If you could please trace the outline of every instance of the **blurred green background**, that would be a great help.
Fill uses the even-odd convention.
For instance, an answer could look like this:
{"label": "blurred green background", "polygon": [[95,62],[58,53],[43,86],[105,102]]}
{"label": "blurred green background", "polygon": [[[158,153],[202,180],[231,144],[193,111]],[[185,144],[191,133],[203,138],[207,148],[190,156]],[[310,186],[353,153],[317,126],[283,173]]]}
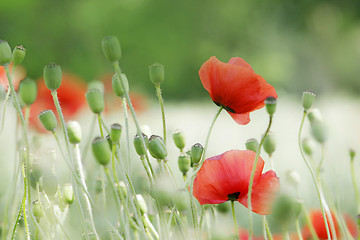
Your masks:
{"label": "blurred green background", "polygon": [[100,44],[102,38],[107,35],[116,35],[120,40],[123,51],[121,62],[122,69],[127,75],[133,90],[152,93],[154,91],[148,77],[148,66],[155,62],[165,64],[166,80],[163,85],[165,99],[183,99],[209,97],[202,87],[198,75],[199,67],[211,56],[216,56],[223,61],[227,61],[234,56],[240,56],[252,65],[255,71],[280,90],[290,93],[299,93],[309,88],[317,92],[343,90],[354,94],[360,92],[360,22],[359,1],[301,1],[279,0],[275,1],[231,0],[205,0],[201,1],[187,0],[107,0],[103,1],[91,0],[18,0],[16,1],[2,1],[0,11],[0,38],[7,40],[12,47],[22,43],[27,49],[27,56],[23,64],[27,69],[28,76],[36,79],[42,75],[43,66],[52,61],[58,63],[66,71],[79,75],[86,81],[98,80],[107,72],[111,72],[111,66],[102,55]]}

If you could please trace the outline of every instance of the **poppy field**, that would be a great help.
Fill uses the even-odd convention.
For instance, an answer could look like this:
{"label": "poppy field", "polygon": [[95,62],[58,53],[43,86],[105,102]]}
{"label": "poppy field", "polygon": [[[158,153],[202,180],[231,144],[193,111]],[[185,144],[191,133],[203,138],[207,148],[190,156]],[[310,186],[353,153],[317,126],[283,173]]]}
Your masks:
{"label": "poppy field", "polygon": [[[280,93],[243,58],[233,57],[223,62],[214,56],[208,56],[199,66],[197,78],[209,95],[206,104],[167,104],[162,85],[167,81],[166,64],[155,63],[149,66],[147,81],[151,82],[156,101],[147,101],[146,97],[132,90],[132,80],[122,68],[122,49],[117,36],[106,36],[99,44],[103,54],[103,60],[113,69],[100,80],[86,83],[73,74],[63,71],[60,65],[52,62],[44,66],[42,78],[35,80],[28,77],[22,63],[27,57],[27,49],[20,45],[14,47],[5,40],[0,40],[0,93],[1,101],[0,138],[2,142],[1,175],[6,181],[1,182],[0,239],[181,239],[357,239],[359,235],[360,196],[357,177],[358,167],[356,152],[351,146],[345,146],[344,163],[335,162],[335,171],[330,182],[327,169],[331,165],[326,154],[331,136],[327,120],[316,106],[318,98],[312,90],[306,90],[294,101]],[[278,161],[284,151],[287,164]],[[338,149],[331,144],[331,153]],[[287,101],[292,102],[291,107],[285,105]]]}

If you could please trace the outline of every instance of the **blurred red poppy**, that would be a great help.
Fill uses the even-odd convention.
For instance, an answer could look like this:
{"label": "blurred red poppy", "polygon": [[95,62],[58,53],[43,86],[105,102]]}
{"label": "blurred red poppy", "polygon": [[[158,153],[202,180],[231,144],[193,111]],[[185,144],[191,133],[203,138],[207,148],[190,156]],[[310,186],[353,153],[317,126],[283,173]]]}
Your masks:
{"label": "blurred red poppy", "polygon": [[213,56],[202,65],[199,71],[199,75],[204,88],[209,92],[210,96],[216,105],[224,107],[224,108],[237,123],[243,125],[248,124],[250,120],[249,113],[265,106],[264,100],[269,97],[278,98],[275,89],[269,84],[260,75],[256,74],[248,63],[240,57],[232,57],[228,63],[223,63]]}
{"label": "blurred red poppy", "polygon": [[[319,239],[328,239],[325,225],[321,210],[312,210],[309,215],[313,226]],[[349,215],[345,214],[343,216],[346,224],[351,235],[354,237],[358,236],[358,229],[356,224],[352,218]],[[339,224],[335,216],[332,211],[331,215],[335,225],[335,229],[337,237],[337,238],[341,238],[341,233],[340,229]],[[302,233],[305,240],[306,239],[312,239],[308,224],[303,229]],[[328,219],[327,218],[328,224],[330,227],[330,223]]]}
{"label": "blurred red poppy", "polygon": [[[255,152],[248,150],[231,150],[222,154],[205,160],[194,181],[193,190],[193,195],[198,200],[201,205],[206,204],[218,204],[230,200],[235,200],[247,207],[247,199],[248,187],[251,174],[256,155]],[[252,211],[262,215],[269,214],[271,205],[274,199],[276,193],[279,189],[279,180],[274,171],[262,172],[264,165],[263,159],[259,157],[255,173],[252,194]]]}
{"label": "blurred red poppy", "polygon": [[[25,69],[21,66],[17,65],[19,66],[16,66],[14,75],[11,76],[13,76],[13,83],[16,90],[21,80],[25,78],[26,74],[26,73]],[[3,66],[0,66],[0,85],[2,85],[6,90],[8,87],[8,81],[5,70]],[[12,64],[10,64],[9,69],[12,75],[12,65]]]}

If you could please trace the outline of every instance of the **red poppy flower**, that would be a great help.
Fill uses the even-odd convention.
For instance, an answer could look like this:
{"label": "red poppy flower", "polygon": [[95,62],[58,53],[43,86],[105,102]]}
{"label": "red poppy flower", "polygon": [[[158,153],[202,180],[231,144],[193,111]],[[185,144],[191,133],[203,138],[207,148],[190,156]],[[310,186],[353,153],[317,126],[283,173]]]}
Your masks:
{"label": "red poppy flower", "polygon": [[243,125],[248,124],[250,120],[249,113],[265,106],[264,100],[269,97],[278,98],[275,89],[269,84],[260,75],[256,74],[248,63],[240,57],[232,57],[228,63],[224,63],[220,61],[215,57],[212,57],[202,65],[199,71],[199,75],[204,88],[209,92],[210,96],[216,105],[225,107],[224,108],[237,123]]}
{"label": "red poppy flower", "polygon": [[[321,210],[314,210],[309,213],[312,224],[319,239],[328,239],[325,225],[323,217]],[[358,235],[358,231],[357,226],[353,219],[352,219],[349,215],[345,214],[343,216],[349,231],[354,238]],[[341,238],[341,233],[339,225],[337,220],[334,214],[332,213],[331,213],[333,221],[334,221],[336,236],[337,234],[337,238]],[[302,232],[304,239],[310,239],[312,238],[311,233],[308,226],[306,225],[303,230]],[[327,219],[329,227],[330,227],[330,223],[328,219]]]}
{"label": "red poppy flower", "polygon": [[[24,79],[26,75],[26,73],[25,69],[21,66],[17,65],[15,69],[15,73],[13,77],[13,83],[16,90],[20,82],[20,80]],[[0,66],[0,85],[2,85],[6,90],[8,87],[8,81],[5,70],[3,66]],[[9,69],[12,75],[12,64],[10,64],[9,67]]]}
{"label": "red poppy flower", "polygon": [[[198,200],[201,205],[206,204],[218,204],[230,200],[235,200],[247,207],[247,199],[248,187],[251,174],[256,155],[255,152],[248,150],[231,150],[222,154],[205,160],[194,181],[193,190],[193,195]],[[274,171],[269,171],[262,174],[264,163],[263,159],[260,156],[256,168],[252,192],[252,210],[256,213],[264,215],[270,213],[270,208],[276,192],[279,190],[279,180]]]}

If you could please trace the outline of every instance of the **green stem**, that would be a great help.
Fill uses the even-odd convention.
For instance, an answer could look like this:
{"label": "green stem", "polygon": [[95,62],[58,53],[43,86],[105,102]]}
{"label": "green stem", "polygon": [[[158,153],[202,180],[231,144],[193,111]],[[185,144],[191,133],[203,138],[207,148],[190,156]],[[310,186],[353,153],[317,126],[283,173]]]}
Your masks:
{"label": "green stem", "polygon": [[[355,197],[357,204],[357,213],[360,214],[360,196],[357,184],[355,169],[354,164],[354,159],[353,156],[350,160],[351,168],[351,174],[353,187],[354,189]],[[358,224],[360,230],[360,221],[358,221]]]}
{"label": "green stem", "polygon": [[146,213],[144,216],[145,221],[149,227],[151,231],[155,237],[155,238],[159,240],[159,238],[160,240],[159,235],[151,222]]}
{"label": "green stem", "polygon": [[264,216],[264,222],[265,228],[267,235],[267,236],[269,240],[273,240],[273,237],[271,232],[270,229],[269,225],[267,221],[266,216]]}
{"label": "green stem", "polygon": [[161,92],[160,84],[155,84],[156,91],[159,102],[161,109],[162,117],[163,131],[163,135],[164,143],[166,146],[166,123],[165,118],[164,103]]}
{"label": "green stem", "polygon": [[3,131],[5,123],[6,107],[10,96],[11,90],[11,88],[8,88],[4,104],[3,113],[2,121],[1,126],[0,135]]}
{"label": "green stem", "polygon": [[[15,223],[13,229],[11,237],[11,240],[14,240],[15,238],[16,230],[19,223],[22,210],[22,205],[23,207],[22,202],[19,207],[18,212]],[[5,232],[4,235],[6,236]],[[24,196],[23,199],[25,199]]]}
{"label": "green stem", "polygon": [[300,226],[299,221],[298,217],[297,219],[296,217],[296,223],[295,221],[296,226],[296,230],[298,235],[298,239],[301,240],[303,240],[303,236],[302,235]]}
{"label": "green stem", "polygon": [[232,212],[234,223],[235,228],[236,232],[236,239],[240,239],[239,236],[238,228],[237,223],[235,211],[234,205],[234,201],[232,199],[231,202],[231,206]]}
{"label": "green stem", "polygon": [[[132,170],[132,166],[130,152],[130,143],[129,126],[128,115],[127,111],[127,107],[126,98],[122,98],[121,101],[122,101],[122,105],[124,117],[125,123],[126,138],[127,146],[127,154],[128,162],[129,172],[131,176]],[[145,168],[145,165],[144,166]]]}
{"label": "green stem", "polygon": [[89,152],[88,150],[90,146],[92,140],[93,132],[95,127],[96,119],[97,118],[95,114],[94,117],[93,117],[90,125],[90,129],[88,130],[88,134],[87,136],[85,145],[82,151],[82,153],[83,159],[87,159],[87,153]]}
{"label": "green stem", "polygon": [[99,127],[101,136],[101,138],[104,138],[104,136],[102,128],[101,118],[101,114],[97,114]]}
{"label": "green stem", "polygon": [[152,175],[147,166],[146,165],[145,160],[145,156],[143,155],[139,157],[141,158],[140,159],[142,163],[148,177],[150,184],[152,184]]}
{"label": "green stem", "polygon": [[22,172],[24,181],[24,195],[22,203],[22,209],[24,222],[26,235],[28,240],[30,240],[30,236],[29,227],[27,220],[26,206],[26,202],[27,188],[28,187],[27,184],[25,169],[25,163],[24,163],[22,168]]}
{"label": "green stem", "polygon": [[303,213],[304,213],[306,222],[309,227],[310,232],[312,236],[312,239],[316,240],[320,240],[319,239],[313,225],[308,212],[304,203],[302,202],[301,201],[301,205]]}

